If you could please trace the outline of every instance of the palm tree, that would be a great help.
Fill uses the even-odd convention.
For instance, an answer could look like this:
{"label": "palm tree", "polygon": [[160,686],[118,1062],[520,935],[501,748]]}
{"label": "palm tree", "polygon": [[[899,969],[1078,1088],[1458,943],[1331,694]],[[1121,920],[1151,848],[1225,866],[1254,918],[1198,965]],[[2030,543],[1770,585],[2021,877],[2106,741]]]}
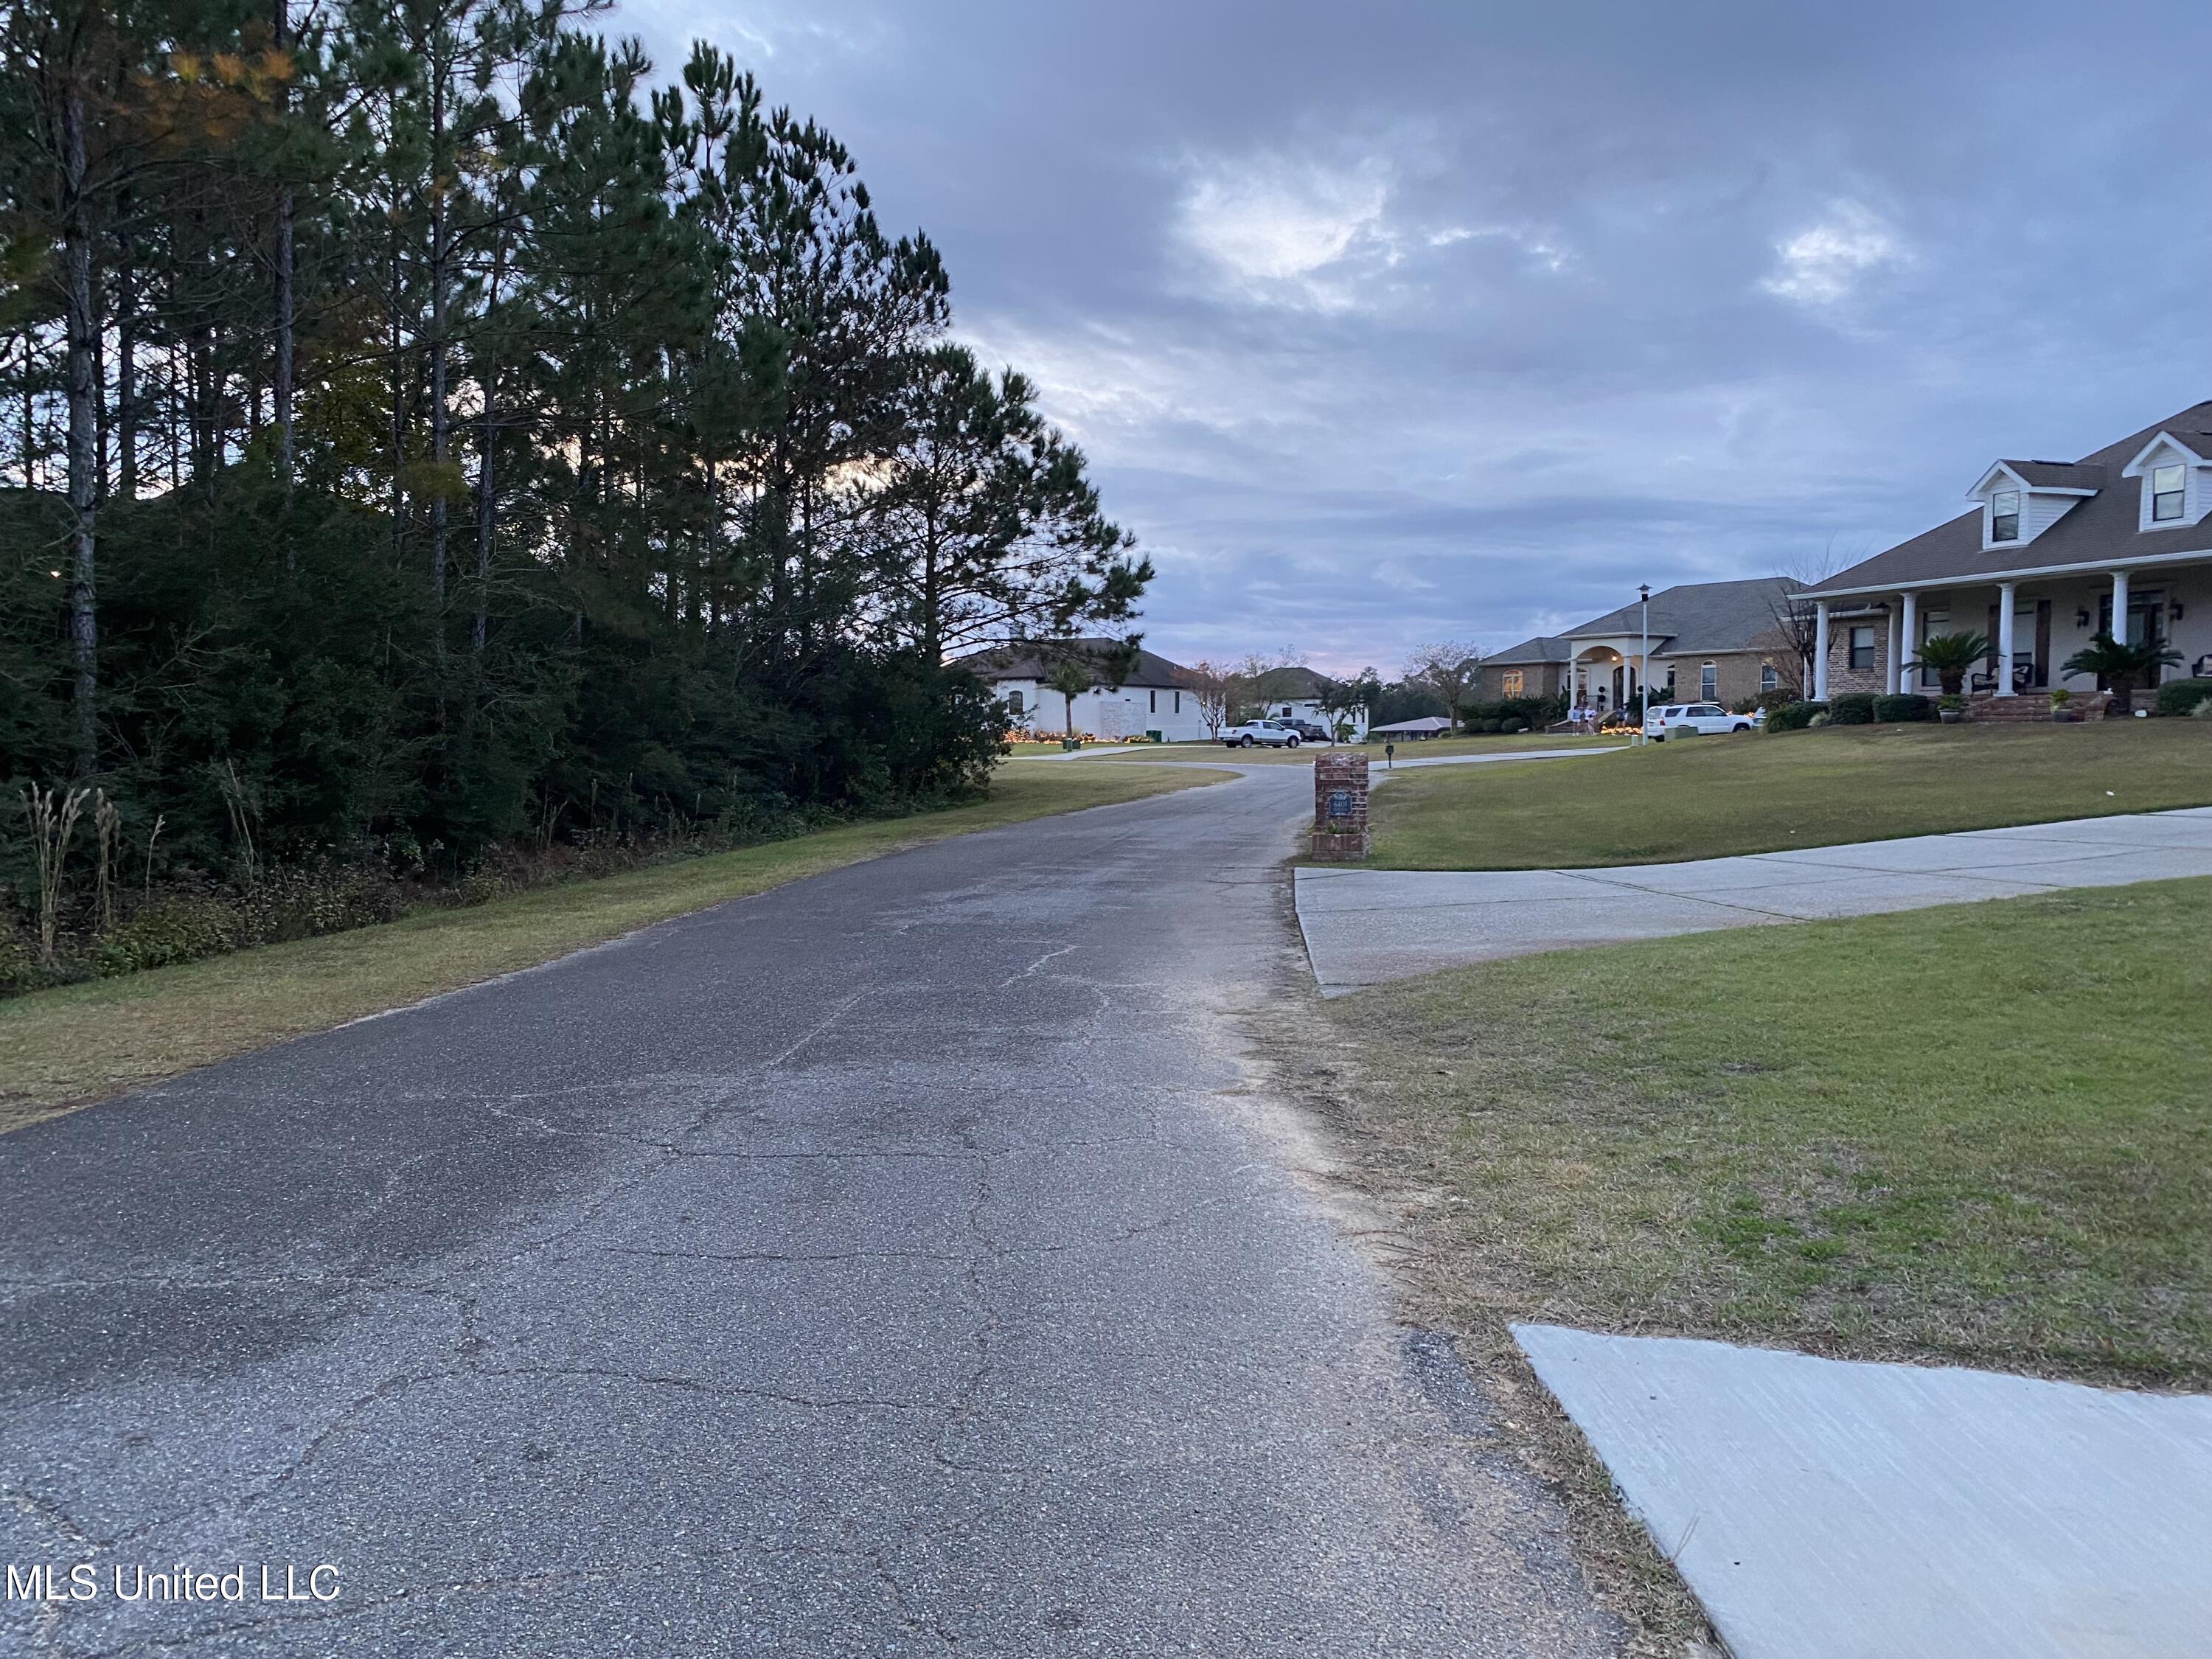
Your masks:
{"label": "palm tree", "polygon": [[2116,640],[2108,630],[2094,635],[2090,644],[2066,660],[2063,666],[2064,673],[2094,675],[2105,683],[2112,694],[2106,710],[2106,717],[2127,717],[2132,714],[2132,694],[2138,687],[2155,680],[2159,669],[2180,663],[2182,654],[2153,635],[2140,644],[2125,644]]}
{"label": "palm tree", "polygon": [[1046,677],[1045,684],[1063,696],[1066,713],[1066,734],[1071,744],[1074,739],[1073,720],[1074,699],[1091,688],[1097,678],[1091,663],[1075,655],[1061,657]]}
{"label": "palm tree", "polygon": [[1942,696],[1959,696],[1967,674],[1978,663],[1990,656],[1992,647],[1987,637],[1979,632],[1963,631],[1929,636],[1921,645],[1917,660],[1906,665],[1913,669],[1931,669],[1938,674]]}

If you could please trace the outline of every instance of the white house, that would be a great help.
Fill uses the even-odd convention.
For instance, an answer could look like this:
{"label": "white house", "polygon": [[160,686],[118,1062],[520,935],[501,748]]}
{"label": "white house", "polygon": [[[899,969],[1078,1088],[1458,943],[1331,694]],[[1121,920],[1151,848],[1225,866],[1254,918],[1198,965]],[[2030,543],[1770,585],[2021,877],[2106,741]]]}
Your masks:
{"label": "white house", "polygon": [[1018,642],[975,653],[955,665],[971,670],[992,686],[1006,706],[1008,727],[1061,732],[1072,723],[1077,734],[1109,739],[1142,737],[1156,732],[1167,741],[1202,740],[1209,736],[1195,694],[1183,685],[1181,668],[1156,653],[1142,650],[1120,685],[1106,684],[1110,675],[1102,669],[1090,689],[1069,699],[1046,684],[1054,664],[1070,653],[1098,660],[1117,643],[1106,639],[1081,639],[1039,644]]}
{"label": "white house", "polygon": [[1991,652],[1969,684],[1974,718],[2031,718],[2044,700],[2019,694],[2063,687],[2086,695],[2099,688],[2063,669],[2065,660],[2104,630],[2132,643],[2155,637],[2181,653],[2179,673],[2212,674],[2212,403],[2201,403],[2075,462],[2004,459],[1990,465],[1969,493],[1970,510],[1823,581],[1801,596],[1816,605],[1815,698],[1841,690],[1934,691],[1936,676],[1911,667],[1921,641],[1944,633],[1983,633]]}
{"label": "white house", "polygon": [[1309,720],[1334,733],[1340,720],[1351,723],[1352,741],[1363,740],[1367,732],[1368,713],[1364,706],[1341,711],[1325,709],[1321,696],[1321,677],[1311,669],[1293,665],[1272,670],[1258,677],[1253,684],[1254,697],[1267,717]]}

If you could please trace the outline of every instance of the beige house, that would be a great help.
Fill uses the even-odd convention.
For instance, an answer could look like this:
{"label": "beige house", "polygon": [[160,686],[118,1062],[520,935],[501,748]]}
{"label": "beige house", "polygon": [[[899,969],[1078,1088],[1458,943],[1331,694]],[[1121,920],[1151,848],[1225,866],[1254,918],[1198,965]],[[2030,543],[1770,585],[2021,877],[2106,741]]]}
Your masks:
{"label": "beige house", "polygon": [[1489,702],[1517,698],[1547,698],[1559,695],[1565,686],[1572,653],[1567,641],[1560,636],[1536,636],[1482,659],[1475,701]]}
{"label": "beige house", "polygon": [[1602,712],[1619,708],[1636,696],[1648,672],[1655,699],[1713,701],[1727,706],[1777,690],[1794,690],[1802,682],[1804,669],[1784,623],[1802,585],[1784,576],[1671,586],[1588,622],[1560,636],[1569,654],[1570,697]]}
{"label": "beige house", "polygon": [[1823,581],[1803,594],[1816,608],[1815,698],[1848,690],[1935,692],[1935,675],[1909,667],[1919,642],[1938,634],[1973,631],[1988,637],[1991,650],[1968,689],[1985,717],[2027,717],[2041,707],[2040,692],[2061,687],[2087,693],[2102,688],[2063,671],[2063,661],[2103,631],[2134,642],[2156,637],[2183,653],[2178,673],[2212,674],[2212,403],[2201,403],[2075,462],[2006,459],[1991,464],[1968,493],[1968,511]]}

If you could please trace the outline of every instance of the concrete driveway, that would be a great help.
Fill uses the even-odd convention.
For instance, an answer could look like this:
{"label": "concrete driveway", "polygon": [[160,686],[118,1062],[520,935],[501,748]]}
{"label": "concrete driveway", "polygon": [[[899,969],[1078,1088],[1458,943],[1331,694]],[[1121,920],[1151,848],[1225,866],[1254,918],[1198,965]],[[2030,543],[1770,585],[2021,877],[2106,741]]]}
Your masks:
{"label": "concrete driveway", "polygon": [[[287,1045],[1,1139],[0,1555],[97,1571],[97,1601],[0,1603],[0,1648],[10,1652],[376,1655],[1601,1655],[1616,1642],[1565,1550],[1553,1503],[1486,1438],[1492,1411],[1439,1339],[1395,1323],[1388,1291],[1286,1168],[1312,1156],[1247,1085],[1237,1015],[1296,983],[1279,866],[1310,793],[1305,771],[1258,769],[1234,783],[973,836],[797,884],[415,1009]],[[117,1601],[108,1575],[176,1565],[247,1572],[247,1601]],[[325,1564],[334,1600],[261,1602],[259,1572]]]}
{"label": "concrete driveway", "polygon": [[1298,869],[1295,902],[1315,975],[1326,995],[1449,967],[1547,951],[1739,927],[1847,916],[2081,887],[2212,874],[2212,808],[2197,808],[1679,863],[1590,869],[1509,872],[1436,872]]}

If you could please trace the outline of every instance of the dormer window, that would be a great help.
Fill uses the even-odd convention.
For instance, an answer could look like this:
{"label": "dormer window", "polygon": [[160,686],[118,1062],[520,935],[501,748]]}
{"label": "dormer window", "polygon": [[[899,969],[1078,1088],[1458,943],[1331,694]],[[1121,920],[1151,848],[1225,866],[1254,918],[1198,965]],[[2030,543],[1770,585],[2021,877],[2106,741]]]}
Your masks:
{"label": "dormer window", "polygon": [[2008,543],[2019,539],[2021,491],[2015,489],[2002,489],[1993,492],[1990,498],[1990,540],[1996,543]]}
{"label": "dormer window", "polygon": [[2151,473],[2151,520],[2154,523],[2179,522],[2184,516],[2185,469],[2182,465],[2176,464],[2155,467]]}

